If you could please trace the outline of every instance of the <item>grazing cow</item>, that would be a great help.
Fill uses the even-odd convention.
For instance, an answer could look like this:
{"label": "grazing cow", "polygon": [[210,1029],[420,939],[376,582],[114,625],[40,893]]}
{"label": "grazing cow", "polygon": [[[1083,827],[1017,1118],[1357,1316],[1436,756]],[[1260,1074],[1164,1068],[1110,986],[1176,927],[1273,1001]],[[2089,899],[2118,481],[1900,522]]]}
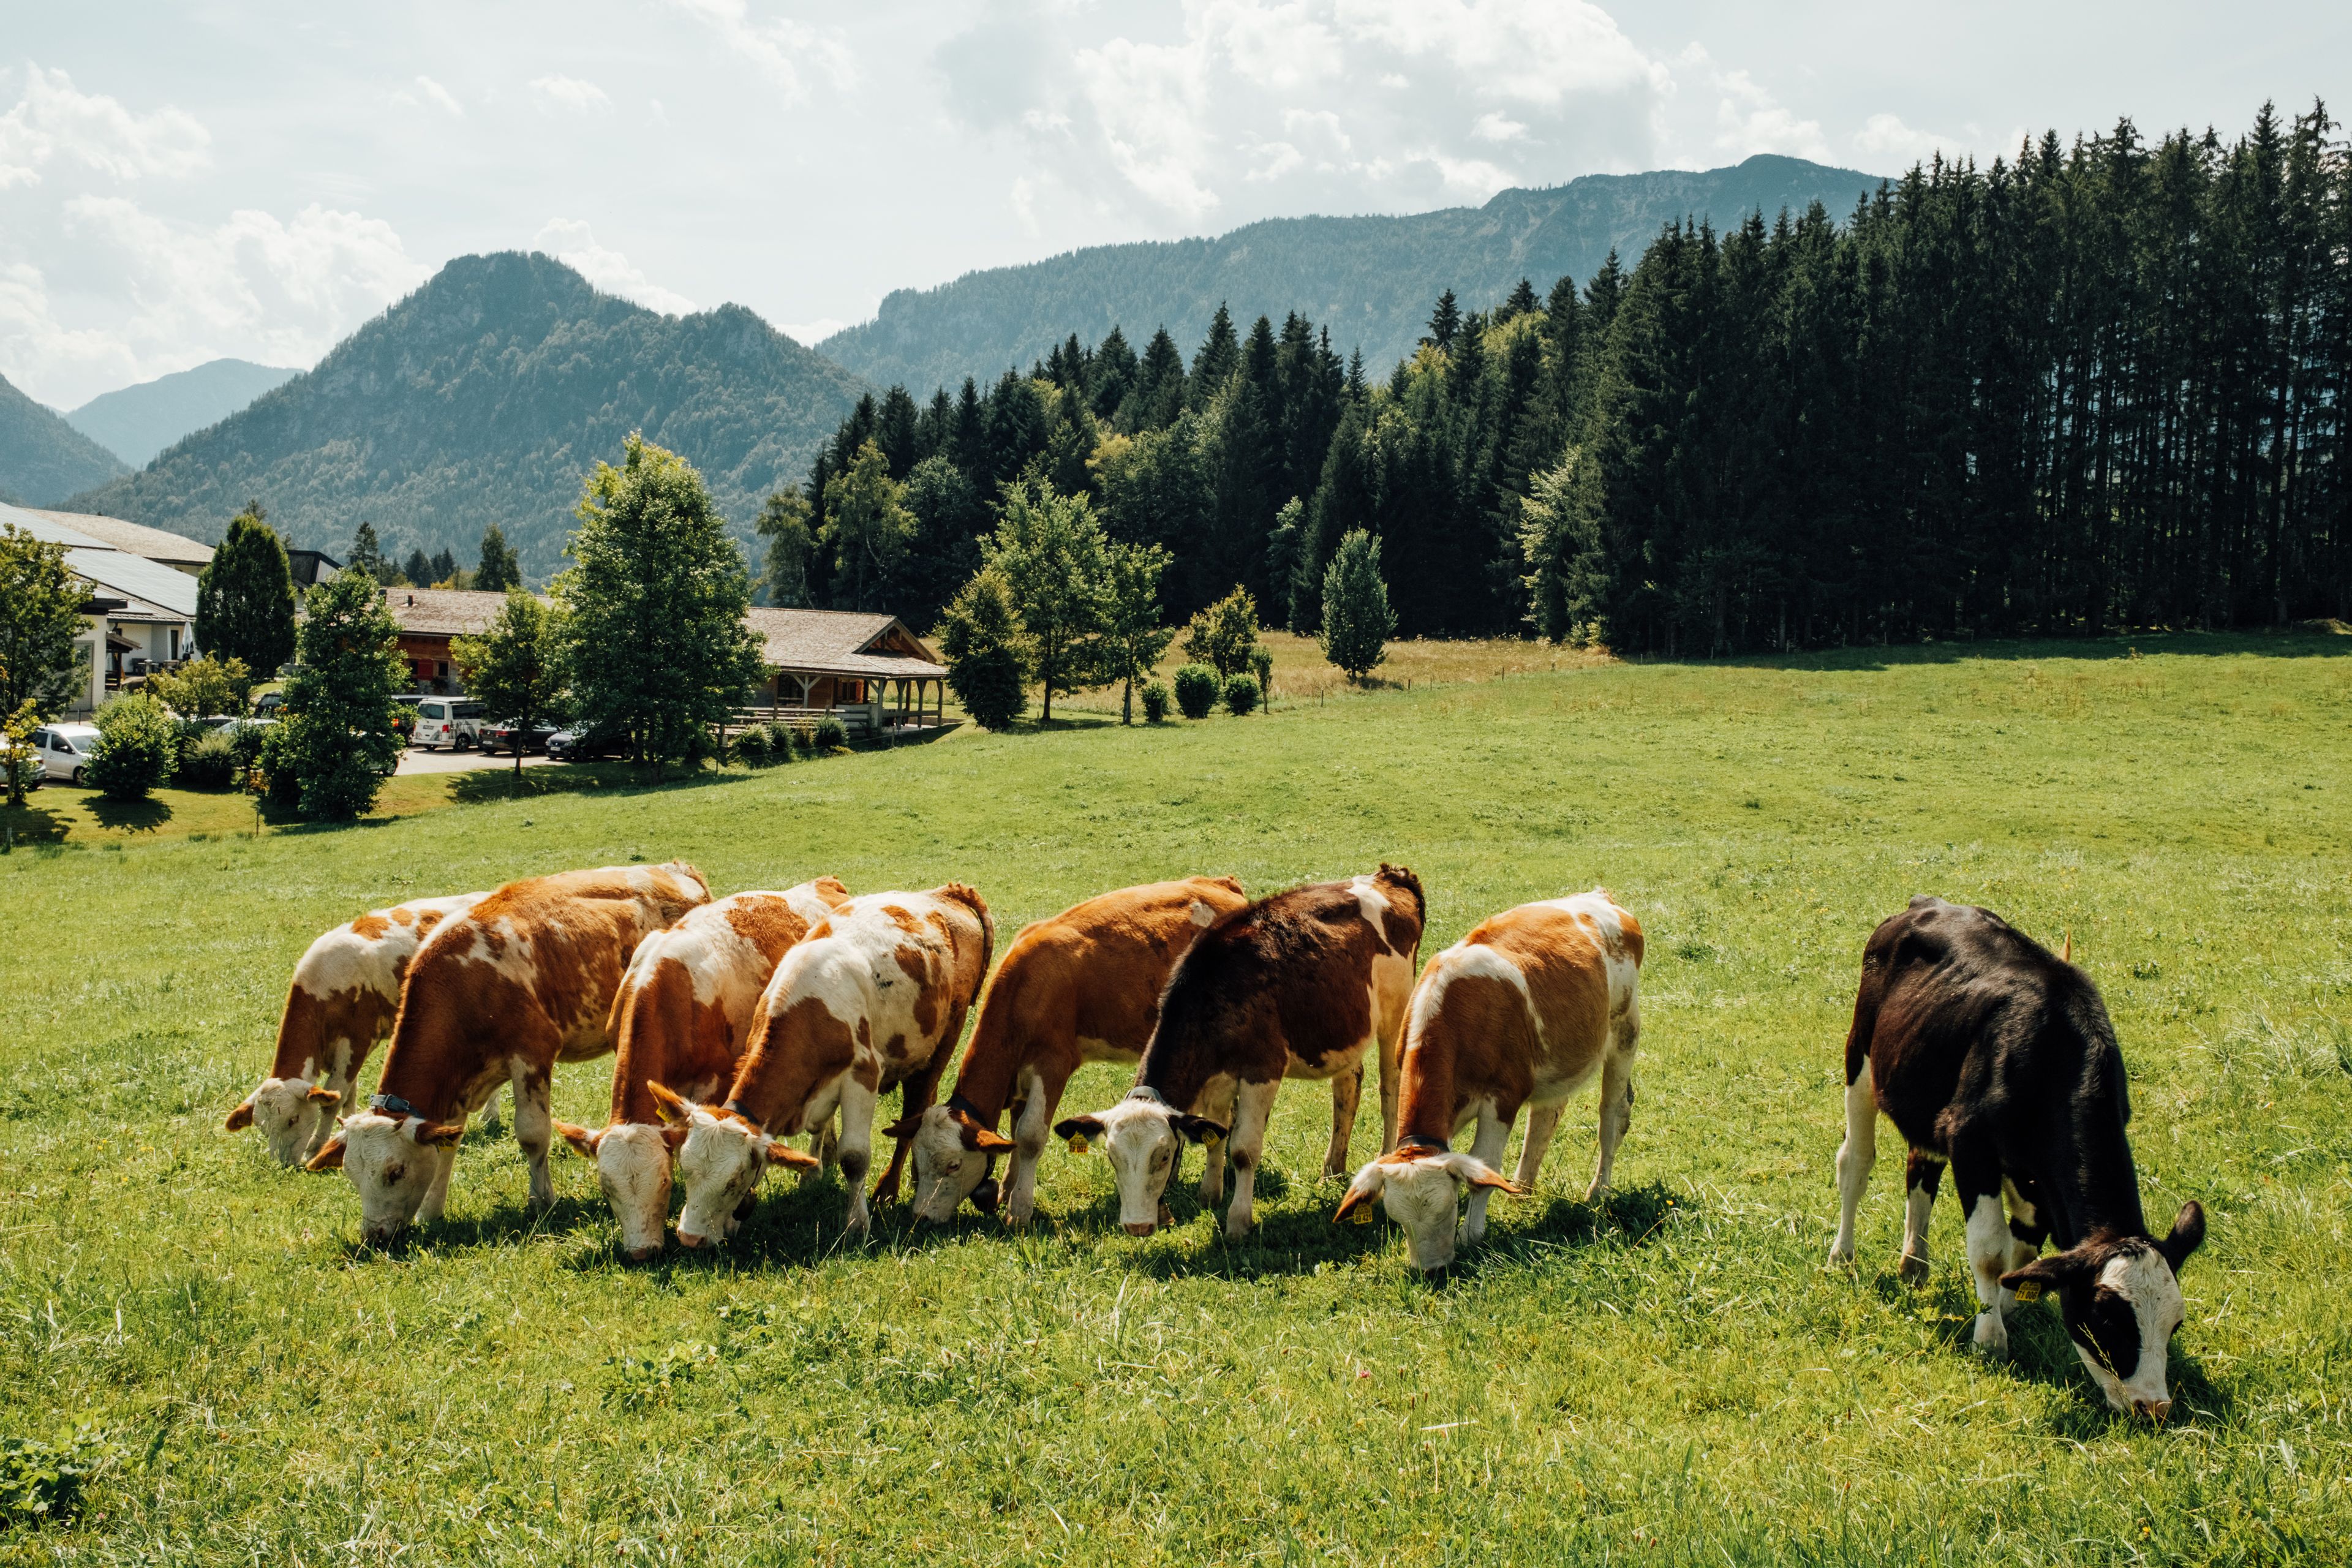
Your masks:
{"label": "grazing cow", "polygon": [[784,954],[849,897],[844,884],[827,876],[782,892],[747,890],[702,906],[639,944],[614,999],[611,1028],[617,1048],[609,1122],[595,1131],[558,1121],[554,1131],[597,1165],[599,1180],[621,1226],[623,1249],[635,1262],[660,1252],[666,1235],[674,1149],[684,1133],[665,1124],[650,1086],[658,1081],[691,1098],[708,1098],[732,1081],[761,992]]}
{"label": "grazing cow", "polygon": [[[1493,916],[1430,962],[1409,1004],[1402,1044],[1400,1134],[1396,1148],[1361,1167],[1334,1217],[1343,1219],[1377,1196],[1407,1234],[1416,1265],[1427,1272],[1444,1268],[1454,1258],[1457,1198],[1462,1187],[1471,1194],[1460,1241],[1474,1246],[1482,1237],[1491,1191],[1529,1192],[1569,1098],[1600,1075],[1599,1162],[1586,1197],[1594,1199],[1609,1187],[1615,1152],[1627,1128],[1634,1098],[1633,1062],[1639,1033],[1637,985],[1644,942],[1635,918],[1598,889],[1585,894],[1524,905]],[[1528,1133],[1512,1182],[1496,1170],[1521,1105],[1531,1106]],[[1449,1152],[1451,1137],[1475,1120],[1477,1127],[1469,1152]]]}
{"label": "grazing cow", "polygon": [[[1846,1134],[1836,1159],[1842,1212],[1831,1261],[1852,1260],[1855,1212],[1875,1155],[1875,1116],[1884,1111],[1910,1145],[1903,1276],[1926,1278],[1927,1221],[1943,1166],[1948,1163],[1965,1216],[1967,1251],[1981,1308],[1973,1340],[1988,1354],[2006,1354],[2008,1310],[2053,1287],[2079,1356],[2111,1407],[2163,1420],[2171,1407],[2166,1379],[2169,1339],[2185,1314],[2177,1272],[2205,1234],[2201,1205],[2186,1202],[2161,1241],[2147,1230],[2126,1130],[2129,1110],[2126,1068],[2101,997],[2087,975],[1986,910],[1922,896],[1878,926],[1867,942],[1846,1056]],[[2039,1258],[2043,1235],[2054,1236],[2059,1252]]]}
{"label": "grazing cow", "polygon": [[1367,1053],[1377,1045],[1381,1069],[1385,1150],[1395,1141],[1396,1041],[1411,987],[1424,917],[1423,885],[1411,870],[1383,864],[1376,875],[1293,889],[1222,917],[1202,932],[1173,969],[1132,1090],[1104,1112],[1065,1120],[1054,1130],[1077,1151],[1101,1138],[1117,1180],[1123,1228],[1143,1237],[1170,1219],[1161,1197],[1186,1140],[1208,1144],[1201,1200],[1213,1205],[1221,1195],[1228,1127],[1235,1177],[1225,1232],[1237,1239],[1252,1224],[1254,1185],[1273,1101],[1284,1078],[1329,1079],[1334,1110],[1324,1174],[1344,1174]]}
{"label": "grazing cow", "polygon": [[468,909],[486,895],[476,892],[408,902],[368,913],[318,936],[298,962],[283,1011],[271,1068],[256,1089],[227,1114],[227,1131],[259,1127],[273,1155],[284,1165],[301,1164],[326,1143],[337,1109],[348,1104],[358,1073],[376,1043],[390,1033],[398,1006],[402,980],[423,939],[443,920]]}
{"label": "grazing cow", "polygon": [[[1037,1165],[1067,1080],[1083,1062],[1138,1060],[1158,1018],[1160,996],[1174,963],[1211,921],[1248,903],[1234,879],[1200,877],[1125,889],[1094,898],[1024,928],[1012,943],[980,1004],[953,1095],[945,1105],[927,1108],[915,1126],[903,1121],[887,1130],[895,1138],[911,1137],[916,1217],[944,1223],[967,1195],[987,1207],[993,1184],[982,1184],[998,1154],[1013,1152],[1012,1171],[1003,1195],[1006,1220],[1018,1225],[1032,1217]],[[1013,1139],[997,1134],[998,1121],[1010,1108]]]}
{"label": "grazing cow", "polygon": [[[678,1240],[688,1248],[731,1235],[768,1163],[814,1167],[817,1161],[779,1142],[783,1136],[821,1128],[839,1111],[839,1164],[849,1190],[845,1229],[863,1236],[870,1224],[866,1186],[877,1099],[896,1084],[908,1117],[929,1105],[940,1075],[990,965],[993,931],[984,900],[969,887],[952,883],[929,891],[874,893],[845,902],[784,956],[761,998],[747,1047],[724,1103],[715,1108],[688,1101],[663,1085],[649,1086],[668,1121],[688,1130],[677,1158],[687,1193],[677,1223]],[[893,1197],[908,1145],[902,1139],[874,1195],[877,1202]]]}
{"label": "grazing cow", "polygon": [[613,1050],[612,1003],[637,944],[710,899],[706,883],[693,867],[674,863],[577,871],[509,883],[439,925],[412,961],[378,1089],[366,1111],[352,1117],[309,1163],[310,1170],[342,1167],[361,1194],[363,1234],[371,1243],[388,1243],[415,1219],[438,1219],[467,1117],[509,1080],[514,1090],[516,1135],[530,1163],[531,1203],[541,1211],[551,1205],[549,1080],[555,1062],[592,1059]]}

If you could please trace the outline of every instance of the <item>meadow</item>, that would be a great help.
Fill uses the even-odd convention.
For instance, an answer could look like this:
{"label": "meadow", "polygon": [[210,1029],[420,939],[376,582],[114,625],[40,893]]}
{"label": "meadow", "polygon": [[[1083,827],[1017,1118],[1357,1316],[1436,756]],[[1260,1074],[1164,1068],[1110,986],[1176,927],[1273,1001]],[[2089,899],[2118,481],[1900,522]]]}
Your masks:
{"label": "meadow", "polygon": [[[1475,683],[1417,683],[1195,724],[982,735],[806,766],[435,810],[352,829],[72,839],[0,859],[0,1561],[70,1563],[2325,1563],[2352,1552],[2352,637],[2294,636],[1889,650],[1726,665],[1574,663]],[[1119,1232],[1107,1163],[1048,1150],[1034,1228],[1017,1236],[976,1215],[929,1230],[885,1209],[867,1246],[841,1245],[839,1188],[777,1179],[727,1250],[628,1267],[588,1166],[560,1157],[557,1207],[535,1218],[509,1134],[468,1136],[445,1220],[389,1256],[362,1249],[348,1182],[281,1170],[220,1119],[262,1073],[289,966],[314,933],[370,906],[562,868],[679,856],[726,891],[837,873],[857,891],[971,880],[1010,931],[1099,889],[1194,871],[1236,873],[1254,893],[1405,861],[1431,891],[1426,955],[1498,907],[1604,883],[1648,928],[1639,1096],[1612,1197],[1589,1206],[1592,1107],[1570,1110],[1533,1198],[1495,1201],[1487,1243],[1437,1282],[1416,1278],[1392,1229],[1330,1224],[1341,1185],[1316,1177],[1328,1100],[1296,1089],[1277,1104],[1255,1235],[1232,1245],[1182,1188],[1174,1229],[1140,1242]],[[2201,1198],[2211,1237],[2187,1267],[2168,1428],[2109,1415],[2047,1306],[2021,1312],[2009,1364],[1976,1359],[1957,1209],[1937,1211],[1929,1284],[1897,1282],[1901,1159],[1885,1138],[1853,1270],[1828,1268],[1843,1039],[1863,939],[1918,891],[1985,903],[2075,956],[2103,988],[2133,1073],[2134,1141],[2150,1212]],[[31,1438],[89,1464],[78,1519],[29,1525],[14,1500],[37,1466]],[[557,1114],[601,1120],[607,1063],[560,1070]],[[1092,1110],[1124,1086],[1096,1068],[1064,1103]]]}

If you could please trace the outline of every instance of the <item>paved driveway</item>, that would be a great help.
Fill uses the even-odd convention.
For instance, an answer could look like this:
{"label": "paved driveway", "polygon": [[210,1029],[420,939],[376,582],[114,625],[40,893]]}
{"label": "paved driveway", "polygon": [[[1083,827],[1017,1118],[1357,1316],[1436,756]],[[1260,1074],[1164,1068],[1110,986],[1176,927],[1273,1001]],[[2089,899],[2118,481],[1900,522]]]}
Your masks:
{"label": "paved driveway", "polygon": [[[401,775],[455,773],[493,768],[513,770],[513,758],[505,752],[487,756],[478,751],[426,750],[411,748],[404,752],[395,772]],[[552,761],[542,753],[525,757],[524,765],[530,767],[548,765]]]}

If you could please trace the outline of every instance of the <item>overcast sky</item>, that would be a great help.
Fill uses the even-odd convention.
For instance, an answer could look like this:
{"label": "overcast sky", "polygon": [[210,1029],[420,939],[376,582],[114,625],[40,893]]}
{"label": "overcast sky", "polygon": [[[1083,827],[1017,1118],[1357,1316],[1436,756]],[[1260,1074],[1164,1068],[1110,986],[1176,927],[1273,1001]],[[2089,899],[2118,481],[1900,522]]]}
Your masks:
{"label": "overcast sky", "polygon": [[0,0],[0,374],[56,406],[225,354],[300,367],[456,254],[517,247],[560,254],[604,287],[671,311],[740,300],[806,342],[870,315],[886,291],[1099,242],[1219,232],[1269,215],[1423,211],[1592,173],[1717,165],[1771,151],[1891,174],[1937,147],[1989,159],[2039,129],[2245,127],[2263,100],[2352,106],[2352,7],[2338,0],[2187,4],[1766,5],[1696,0],[1601,6],[1573,0],[1198,0],[1194,3],[785,4],[772,0],[390,0],[366,6],[303,0]]}

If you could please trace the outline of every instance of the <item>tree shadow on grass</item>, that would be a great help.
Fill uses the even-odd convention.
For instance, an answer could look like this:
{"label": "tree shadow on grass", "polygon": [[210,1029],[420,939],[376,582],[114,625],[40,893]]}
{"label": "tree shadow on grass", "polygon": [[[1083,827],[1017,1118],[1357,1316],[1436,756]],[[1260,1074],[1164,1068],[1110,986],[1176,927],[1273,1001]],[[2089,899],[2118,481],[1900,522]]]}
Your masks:
{"label": "tree shadow on grass", "polygon": [[27,805],[20,809],[0,805],[0,824],[13,831],[14,842],[18,845],[58,845],[66,841],[69,828],[68,820],[58,812],[33,805],[28,798]]}
{"label": "tree shadow on grass", "polygon": [[672,765],[657,779],[651,768],[625,763],[566,763],[523,769],[519,781],[512,768],[479,769],[446,775],[450,800],[462,805],[476,805],[562,795],[632,795],[658,791],[707,787],[741,782],[754,775],[748,773],[698,768],[686,773]]}
{"label": "tree shadow on grass", "polygon": [[167,803],[149,797],[136,800],[119,800],[93,792],[87,798],[86,804],[95,820],[102,826],[114,831],[131,833],[158,831],[172,820],[174,812]]}
{"label": "tree shadow on grass", "polygon": [[1814,672],[1880,672],[1904,666],[1947,665],[1964,661],[2020,662],[2038,660],[2117,661],[2158,655],[2179,656],[2352,657],[2352,635],[2329,629],[2299,626],[2277,631],[2126,633],[2095,637],[1942,641],[1934,643],[1827,648],[1805,652],[1736,654],[1714,658],[1633,656],[1626,662],[1700,668],[1723,668]]}

